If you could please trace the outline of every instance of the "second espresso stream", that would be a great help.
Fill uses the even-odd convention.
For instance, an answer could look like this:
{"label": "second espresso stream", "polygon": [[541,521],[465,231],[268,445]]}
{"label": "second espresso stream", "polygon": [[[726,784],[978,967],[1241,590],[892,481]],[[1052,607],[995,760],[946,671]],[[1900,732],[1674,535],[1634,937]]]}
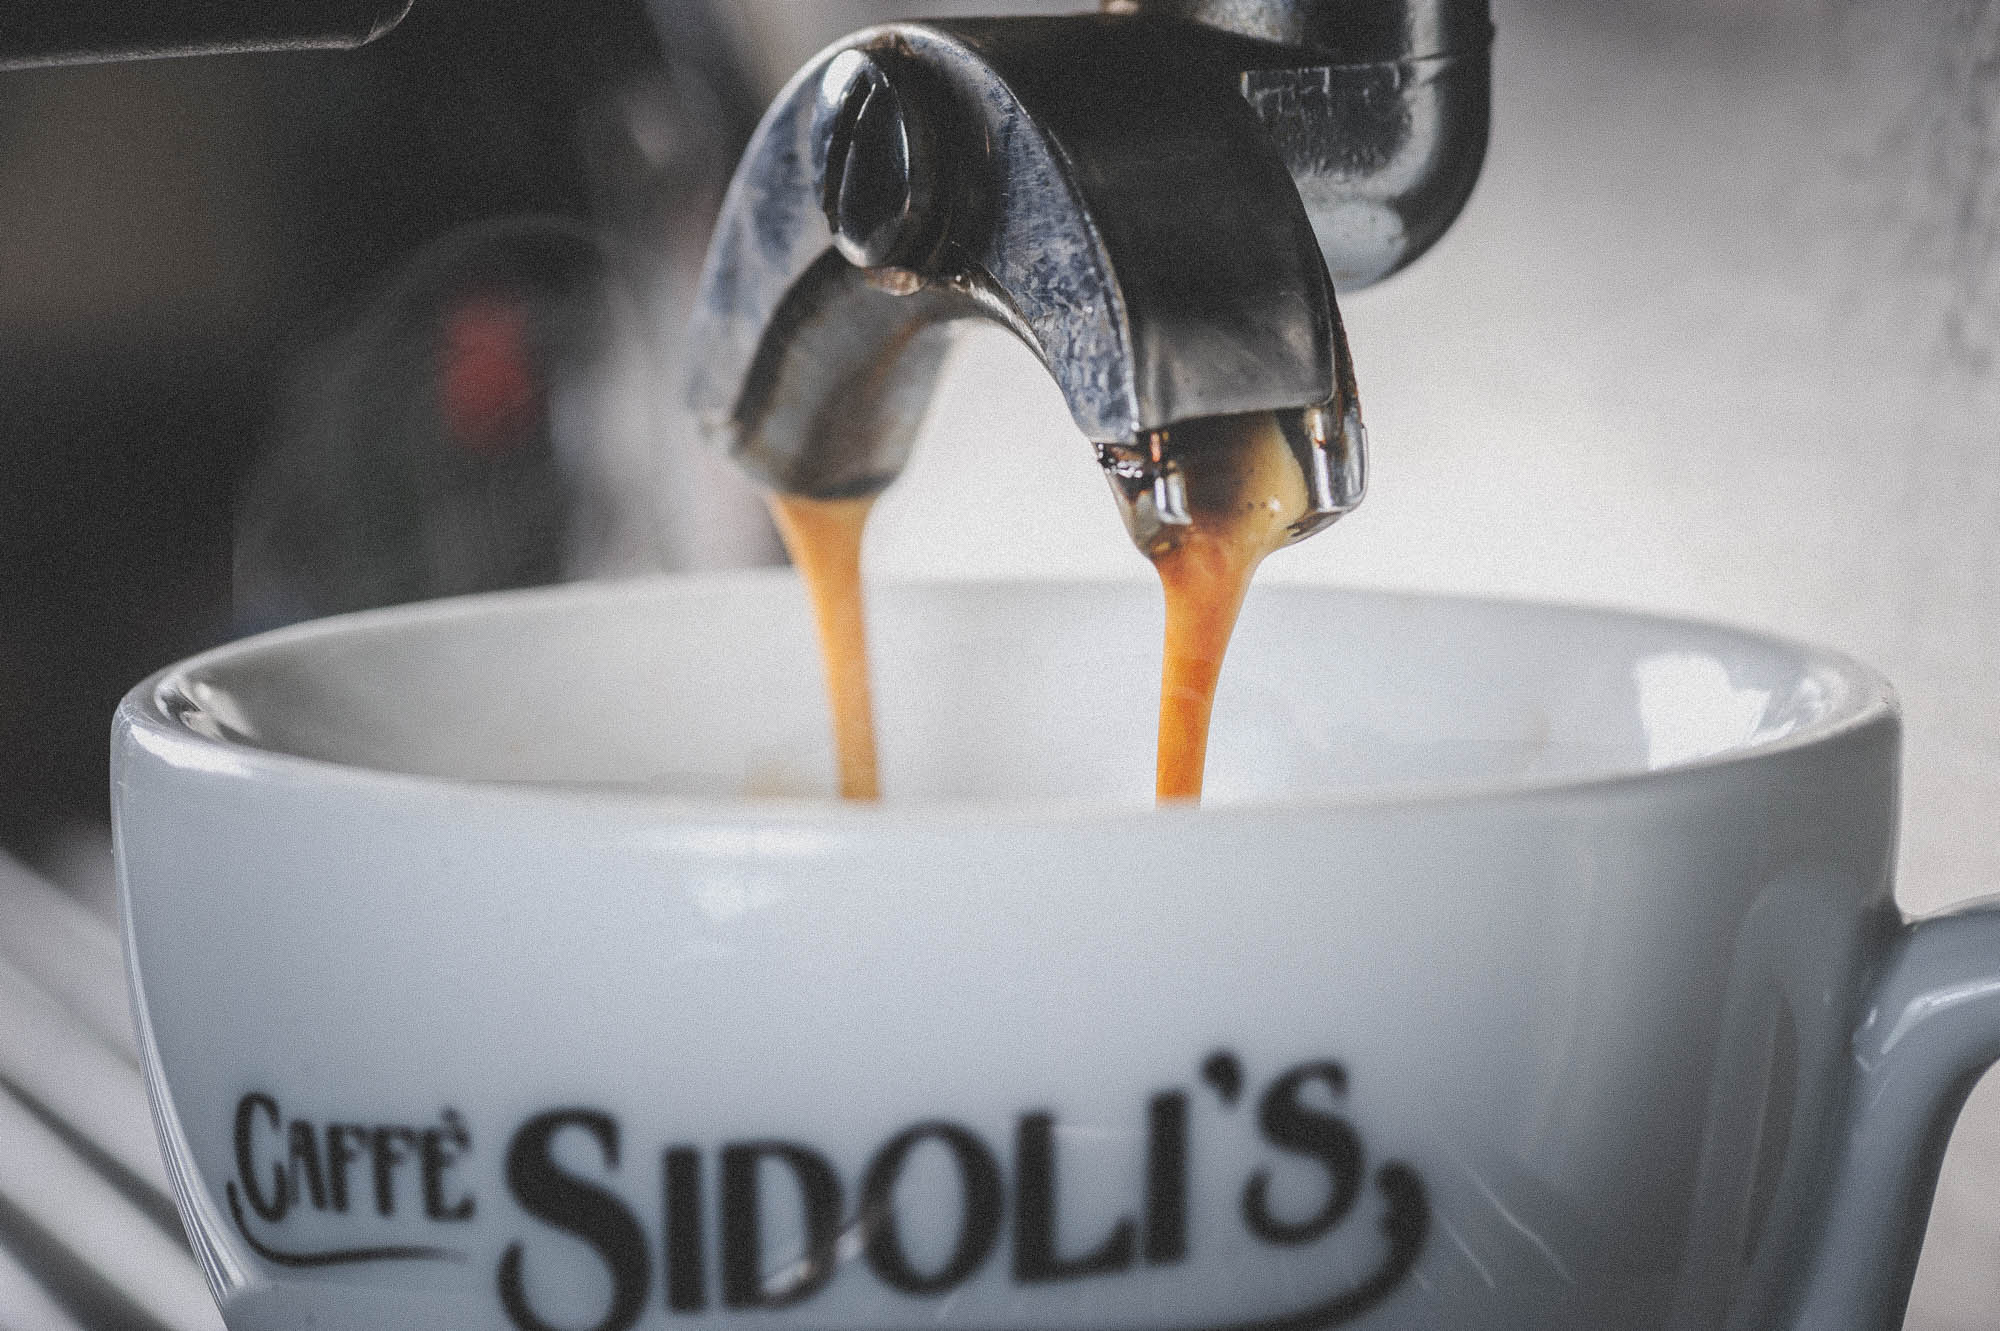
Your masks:
{"label": "second espresso stream", "polygon": [[[1143,549],[1160,575],[1166,608],[1155,793],[1161,802],[1200,800],[1214,700],[1226,651],[1250,581],[1266,555],[1290,542],[1308,507],[1306,480],[1297,457],[1272,413],[1193,420],[1154,437],[1155,448],[1171,448],[1177,495],[1185,510],[1153,525]],[[827,500],[772,494],[771,509],[812,602],[819,636],[843,799],[870,800],[880,797],[860,567],[863,536],[873,497]]]}

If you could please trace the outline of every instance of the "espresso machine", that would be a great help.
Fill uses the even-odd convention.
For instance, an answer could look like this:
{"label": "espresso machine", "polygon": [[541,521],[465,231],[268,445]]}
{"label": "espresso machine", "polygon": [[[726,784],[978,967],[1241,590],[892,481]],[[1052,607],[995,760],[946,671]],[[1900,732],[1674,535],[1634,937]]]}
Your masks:
{"label": "espresso machine", "polygon": [[[1365,490],[1365,431],[1334,289],[1368,286],[1420,257],[1448,228],[1476,183],[1487,143],[1492,29],[1484,0],[1268,0],[1111,0],[1098,15],[890,25],[824,51],[787,86],[751,144],[720,218],[689,336],[690,405],[757,480],[789,493],[831,498],[881,490],[901,471],[957,322],[987,320],[1020,336],[1042,360],[1123,498],[1135,540],[1186,518],[1171,429],[1184,419],[1280,411],[1312,491],[1300,538],[1353,509]],[[0,65],[239,50],[358,46],[383,34],[409,12],[408,0],[276,6],[92,6],[31,14],[0,53]]]}

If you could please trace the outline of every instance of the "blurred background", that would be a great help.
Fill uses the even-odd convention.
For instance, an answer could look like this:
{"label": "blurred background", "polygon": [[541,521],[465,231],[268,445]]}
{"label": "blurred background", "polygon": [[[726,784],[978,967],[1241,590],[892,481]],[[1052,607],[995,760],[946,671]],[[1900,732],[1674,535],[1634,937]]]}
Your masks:
{"label": "blurred background", "polygon": [[[104,736],[117,697],[152,669],[228,637],[320,613],[485,588],[778,558],[755,498],[695,442],[677,404],[680,331],[710,219],[757,110],[810,51],[853,26],[905,14],[1078,6],[873,0],[420,0],[402,26],[363,51],[229,57],[0,74],[0,853],[58,883],[101,920],[110,907]],[[1899,684],[1909,717],[1902,894],[1925,911],[2000,885],[2000,1],[1972,0],[1497,0],[1495,136],[1482,185],[1454,232],[1409,272],[1343,302],[1374,444],[1371,499],[1335,531],[1272,559],[1266,577],[1558,598],[1688,612],[1819,639],[1871,661]],[[871,528],[870,572],[882,576],[1151,576],[1127,542],[1091,456],[1031,354],[990,329],[965,340],[912,465]],[[2000,1326],[2000,1082],[1977,1092],[1949,1155],[1908,1328],[1947,1331]],[[977,453],[987,499],[969,513],[951,502],[953,466]]]}

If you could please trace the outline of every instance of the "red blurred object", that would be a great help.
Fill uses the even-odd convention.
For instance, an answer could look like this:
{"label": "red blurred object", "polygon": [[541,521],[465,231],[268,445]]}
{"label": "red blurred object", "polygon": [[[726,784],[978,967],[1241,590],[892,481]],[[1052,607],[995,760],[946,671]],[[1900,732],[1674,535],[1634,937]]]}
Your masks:
{"label": "red blurred object", "polygon": [[523,303],[500,297],[479,295],[459,303],[447,316],[440,356],[439,403],[450,437],[459,447],[481,456],[508,452],[533,438],[541,416],[541,388],[528,344],[529,314]]}

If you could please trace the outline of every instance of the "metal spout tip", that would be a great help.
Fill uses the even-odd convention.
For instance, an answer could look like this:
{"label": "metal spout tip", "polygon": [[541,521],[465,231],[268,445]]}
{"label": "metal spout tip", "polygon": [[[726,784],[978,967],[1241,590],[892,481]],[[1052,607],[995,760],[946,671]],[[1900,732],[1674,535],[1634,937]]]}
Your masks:
{"label": "metal spout tip", "polygon": [[[1178,546],[1188,531],[1248,501],[1267,502],[1282,493],[1292,494],[1283,544],[1292,544],[1322,530],[1358,506],[1365,491],[1366,434],[1357,404],[1348,399],[1312,407],[1188,421],[1171,430],[1156,431],[1126,444],[1099,444],[1096,452],[1134,545],[1150,558]],[[1262,491],[1248,492],[1242,485],[1261,455],[1266,472]],[[1293,471],[1290,481],[1270,479],[1270,458],[1287,457],[1279,466]]]}
{"label": "metal spout tip", "polygon": [[1162,468],[1153,480],[1152,493],[1155,514],[1158,524],[1183,527],[1192,525],[1193,518],[1189,508],[1185,478],[1177,467],[1167,466]]}
{"label": "metal spout tip", "polygon": [[1301,414],[1297,432],[1299,439],[1294,446],[1306,476],[1311,506],[1295,530],[1295,539],[1303,539],[1360,506],[1367,493],[1367,433],[1357,402],[1351,400],[1341,405],[1309,408]]}

